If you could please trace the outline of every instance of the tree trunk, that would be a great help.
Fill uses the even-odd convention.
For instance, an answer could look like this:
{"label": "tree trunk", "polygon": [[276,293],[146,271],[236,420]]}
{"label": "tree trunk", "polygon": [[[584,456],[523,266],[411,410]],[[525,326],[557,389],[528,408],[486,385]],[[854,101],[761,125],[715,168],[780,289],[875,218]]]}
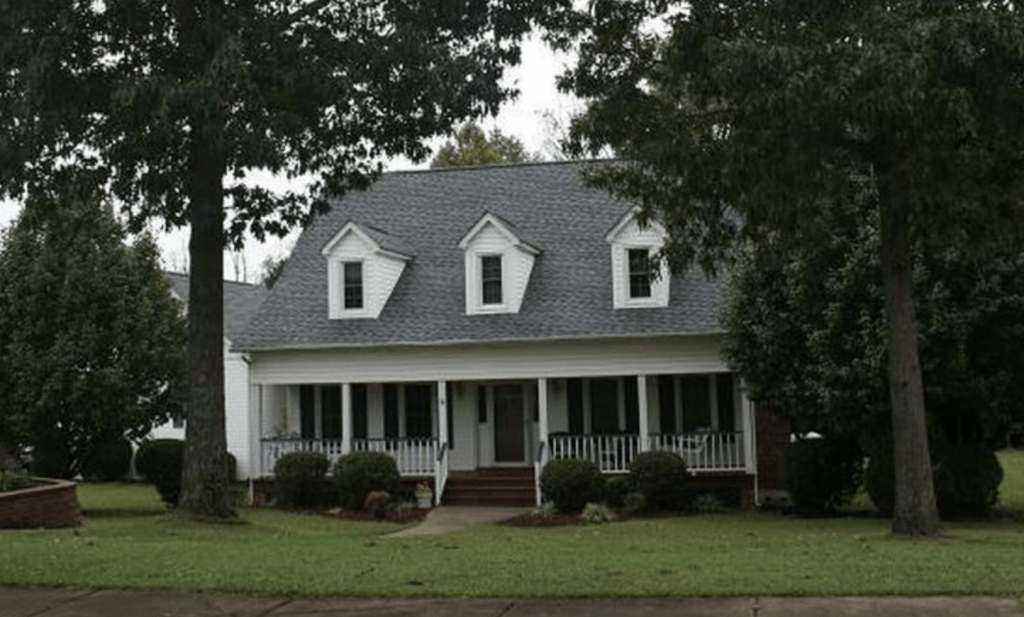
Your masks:
{"label": "tree trunk", "polygon": [[235,516],[226,446],[224,385],[223,288],[223,254],[224,242],[223,215],[225,158],[221,147],[223,125],[215,121],[210,121],[196,131],[196,140],[192,147],[190,166],[192,176],[189,183],[191,235],[189,249],[191,265],[189,299],[189,402],[179,510],[195,518],[231,518]]}
{"label": "tree trunk", "polygon": [[898,188],[906,179],[889,171],[879,175],[879,191],[881,234],[881,262],[885,295],[890,391],[893,425],[895,476],[895,500],[893,533],[911,535],[930,535],[937,530],[939,519],[936,503],[928,441],[922,379],[918,351],[918,335],[912,281],[912,267],[909,219],[905,204],[900,204]]}

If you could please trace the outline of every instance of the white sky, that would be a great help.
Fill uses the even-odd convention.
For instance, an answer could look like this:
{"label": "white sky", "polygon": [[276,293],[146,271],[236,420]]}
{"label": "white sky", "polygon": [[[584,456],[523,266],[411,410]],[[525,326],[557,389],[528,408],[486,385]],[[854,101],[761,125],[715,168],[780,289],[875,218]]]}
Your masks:
{"label": "white sky", "polygon": [[[563,71],[569,56],[555,53],[534,36],[523,43],[522,64],[506,72],[506,83],[517,87],[521,93],[518,99],[504,106],[496,118],[486,118],[479,123],[488,133],[495,127],[506,135],[518,138],[529,151],[549,155],[553,136],[548,134],[550,128],[543,120],[544,113],[549,113],[564,123],[570,114],[581,106],[577,99],[558,93],[554,78]],[[262,264],[267,257],[279,258],[288,254],[298,234],[294,232],[284,239],[268,238],[264,245],[250,238],[240,256],[225,252],[225,279],[258,282],[262,272]],[[152,228],[160,246],[165,268],[180,271],[186,268],[188,249],[188,228],[163,233],[156,223]],[[0,229],[6,228],[17,215],[20,205],[0,201]],[[406,160],[394,160],[387,165],[389,170],[413,169],[417,167]],[[283,181],[268,175],[261,179],[269,186],[287,186]],[[435,148],[445,141],[438,139]]]}

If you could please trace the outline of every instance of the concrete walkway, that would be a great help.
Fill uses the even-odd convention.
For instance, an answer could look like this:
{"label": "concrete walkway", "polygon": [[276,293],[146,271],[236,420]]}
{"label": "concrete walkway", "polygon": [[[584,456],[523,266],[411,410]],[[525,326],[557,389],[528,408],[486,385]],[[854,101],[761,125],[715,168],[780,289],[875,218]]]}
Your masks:
{"label": "concrete walkway", "polygon": [[394,537],[432,535],[439,535],[479,524],[499,522],[529,511],[531,508],[513,507],[452,506],[440,506],[430,510],[423,522],[416,526],[390,535]]}
{"label": "concrete walkway", "polygon": [[160,592],[29,590],[0,588],[0,614],[4,617],[129,617],[150,616],[175,617],[416,617],[827,617],[1023,617],[1023,613],[1014,599],[985,597],[955,598],[939,597],[917,598],[788,598],[584,600],[414,600],[334,599],[290,600],[252,597]]}

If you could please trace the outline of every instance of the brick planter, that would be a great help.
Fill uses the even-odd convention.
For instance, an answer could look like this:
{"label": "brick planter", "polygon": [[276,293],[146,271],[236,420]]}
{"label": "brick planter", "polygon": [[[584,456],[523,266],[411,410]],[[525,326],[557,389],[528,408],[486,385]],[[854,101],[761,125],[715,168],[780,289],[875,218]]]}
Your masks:
{"label": "brick planter", "polygon": [[76,483],[62,480],[44,479],[36,479],[37,485],[27,489],[0,493],[0,528],[76,527],[83,524],[83,516],[76,492]]}

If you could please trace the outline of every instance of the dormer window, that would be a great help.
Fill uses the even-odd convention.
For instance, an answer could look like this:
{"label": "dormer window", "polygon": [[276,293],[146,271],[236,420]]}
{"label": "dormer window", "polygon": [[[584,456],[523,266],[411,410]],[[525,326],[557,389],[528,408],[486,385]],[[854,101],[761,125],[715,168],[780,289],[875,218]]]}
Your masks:
{"label": "dormer window", "polygon": [[660,264],[655,262],[655,256],[664,245],[667,234],[665,228],[656,221],[648,221],[642,227],[637,221],[638,209],[634,208],[625,214],[605,237],[611,246],[613,305],[614,309],[653,308],[669,306],[670,279],[667,267],[663,260]]}
{"label": "dormer window", "polygon": [[413,253],[404,241],[378,228],[348,222],[324,247],[321,252],[327,261],[326,291],[328,302],[328,315],[330,319],[377,319],[384,308],[407,263],[413,259]]}
{"label": "dormer window", "polygon": [[465,306],[467,315],[518,313],[524,297],[536,256],[540,254],[539,248],[523,240],[509,222],[486,212],[460,241],[458,246],[464,251],[465,265]]}
{"label": "dormer window", "polygon": [[651,298],[651,267],[649,253],[649,249],[637,249],[628,249],[629,287],[629,294],[630,298]]}
{"label": "dormer window", "polygon": [[346,310],[363,308],[363,263],[356,261],[343,262],[344,279],[343,284],[344,306]]}
{"label": "dormer window", "polygon": [[483,304],[488,305],[499,305],[503,302],[502,287],[502,259],[500,255],[486,255],[481,257],[481,278],[482,300]]}

